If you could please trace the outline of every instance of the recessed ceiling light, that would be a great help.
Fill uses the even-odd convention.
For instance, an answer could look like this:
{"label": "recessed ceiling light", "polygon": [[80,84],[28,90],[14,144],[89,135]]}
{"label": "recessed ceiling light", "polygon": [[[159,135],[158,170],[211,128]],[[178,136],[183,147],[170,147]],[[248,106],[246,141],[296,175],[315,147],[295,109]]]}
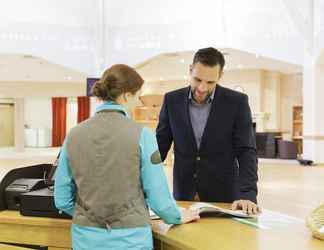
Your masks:
{"label": "recessed ceiling light", "polygon": [[165,79],[162,77],[160,77],[159,80],[162,81]]}
{"label": "recessed ceiling light", "polygon": [[180,59],[180,63],[184,63],[186,61],[184,59]]}

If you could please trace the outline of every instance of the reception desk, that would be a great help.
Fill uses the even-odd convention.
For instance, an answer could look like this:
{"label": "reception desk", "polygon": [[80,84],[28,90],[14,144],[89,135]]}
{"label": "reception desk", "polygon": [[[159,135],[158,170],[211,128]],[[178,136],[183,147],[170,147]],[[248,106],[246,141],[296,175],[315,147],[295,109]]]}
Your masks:
{"label": "reception desk", "polygon": [[23,216],[17,211],[0,211],[0,243],[15,243],[22,244],[35,245],[48,246],[48,250],[67,250],[71,248],[70,230],[71,220],[48,218],[43,218],[35,217]]}
{"label": "reception desk", "polygon": [[[228,218],[214,217],[207,218],[202,218],[200,221],[179,226],[174,226],[166,233],[155,227],[154,232],[155,249],[160,250],[214,250],[218,249],[225,250],[232,250],[236,249],[245,250],[271,250],[275,249],[314,250],[324,250],[324,241],[322,241],[312,238],[310,233],[303,223],[294,224],[280,228],[260,228]],[[62,219],[44,218],[21,216],[17,211],[2,211],[0,214],[0,243],[16,243],[49,246],[48,250],[65,250],[70,249],[71,245],[70,232],[71,221]],[[187,202],[179,202],[179,205],[185,207],[191,204]],[[223,207],[227,204],[221,204]]]}
{"label": "reception desk", "polygon": [[[261,224],[259,229],[255,224],[251,225],[237,221],[231,218],[213,217],[201,218],[199,222],[191,223],[171,228],[167,233],[160,232],[156,229],[154,233],[155,243],[155,249],[160,250],[219,250],[273,250],[277,249],[284,250],[324,250],[324,242],[313,238],[303,222],[300,218],[295,224],[294,220],[291,224],[280,225],[280,220],[277,221],[275,225],[268,227],[269,223],[265,226]],[[191,203],[185,202],[179,202],[179,206],[186,207]],[[226,208],[229,205],[223,204],[217,204]]]}

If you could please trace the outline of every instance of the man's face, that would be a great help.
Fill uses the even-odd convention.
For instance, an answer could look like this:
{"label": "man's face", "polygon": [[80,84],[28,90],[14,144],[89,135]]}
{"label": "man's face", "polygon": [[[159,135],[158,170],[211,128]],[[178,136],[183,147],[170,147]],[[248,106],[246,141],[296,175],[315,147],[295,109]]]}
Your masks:
{"label": "man's face", "polygon": [[210,96],[219,80],[222,74],[222,72],[220,69],[220,65],[210,66],[204,65],[198,62],[198,63],[191,65],[190,66],[190,76],[189,80],[193,96],[196,102],[200,103],[204,103],[209,96]]}

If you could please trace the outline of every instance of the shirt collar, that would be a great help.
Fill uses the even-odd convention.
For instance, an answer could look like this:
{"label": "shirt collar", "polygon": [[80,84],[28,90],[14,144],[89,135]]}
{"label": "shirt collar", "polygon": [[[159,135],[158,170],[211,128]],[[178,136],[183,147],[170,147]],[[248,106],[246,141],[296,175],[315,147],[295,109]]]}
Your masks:
{"label": "shirt collar", "polygon": [[[208,103],[208,104],[212,103],[213,100],[215,95],[215,91],[217,87],[217,85],[213,90],[211,94],[208,98],[208,99],[204,104]],[[190,101],[194,101],[195,102],[194,98],[193,100],[193,96],[192,91],[190,86],[189,96],[188,97]]]}
{"label": "shirt collar", "polygon": [[121,111],[126,117],[130,118],[130,117],[125,108],[121,105],[111,101],[108,101],[100,105],[96,108],[96,113],[97,113],[104,110],[114,110]]}

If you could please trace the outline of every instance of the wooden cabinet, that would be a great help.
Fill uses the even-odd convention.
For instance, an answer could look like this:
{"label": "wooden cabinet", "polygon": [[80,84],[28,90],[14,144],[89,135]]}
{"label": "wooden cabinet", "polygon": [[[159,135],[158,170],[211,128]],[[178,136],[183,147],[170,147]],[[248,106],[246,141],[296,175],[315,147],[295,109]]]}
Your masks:
{"label": "wooden cabinet", "polygon": [[303,107],[301,106],[293,106],[293,117],[292,136],[293,140],[297,145],[297,151],[298,155],[302,154],[303,150]]}

